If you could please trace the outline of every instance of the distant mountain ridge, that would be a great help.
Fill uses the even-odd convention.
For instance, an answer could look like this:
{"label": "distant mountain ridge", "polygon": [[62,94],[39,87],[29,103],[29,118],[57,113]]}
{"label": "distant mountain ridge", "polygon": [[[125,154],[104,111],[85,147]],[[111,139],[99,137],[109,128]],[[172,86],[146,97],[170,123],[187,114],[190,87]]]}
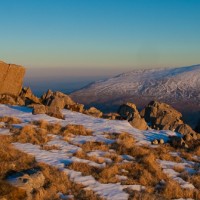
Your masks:
{"label": "distant mountain ridge", "polygon": [[172,105],[183,104],[196,107],[195,109],[200,107],[200,65],[195,65],[191,66],[175,68],[153,69],[140,69],[134,70],[130,72],[124,73],[108,79],[100,81],[95,82],[71,94],[71,96],[74,100],[87,105],[102,105],[104,104],[108,106],[114,105],[118,105],[127,101],[131,101],[135,103],[139,106],[142,106],[152,100],[158,100],[166,102]]}

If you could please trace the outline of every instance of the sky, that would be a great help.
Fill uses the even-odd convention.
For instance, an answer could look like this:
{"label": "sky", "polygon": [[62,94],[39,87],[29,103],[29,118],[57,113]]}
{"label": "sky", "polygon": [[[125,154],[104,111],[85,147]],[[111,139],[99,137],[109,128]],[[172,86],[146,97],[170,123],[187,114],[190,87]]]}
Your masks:
{"label": "sky", "polygon": [[54,68],[59,67],[67,69],[95,69],[125,69],[145,67],[193,65],[200,63],[200,0],[0,0],[0,22],[1,26],[0,35],[0,59],[10,63],[15,63],[23,65],[29,68]]}

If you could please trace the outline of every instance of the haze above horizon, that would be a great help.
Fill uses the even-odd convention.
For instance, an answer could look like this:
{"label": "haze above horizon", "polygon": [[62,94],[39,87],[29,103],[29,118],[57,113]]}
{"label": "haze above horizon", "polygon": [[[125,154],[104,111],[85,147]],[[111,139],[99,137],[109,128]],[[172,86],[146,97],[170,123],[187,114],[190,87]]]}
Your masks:
{"label": "haze above horizon", "polygon": [[0,59],[10,63],[20,64],[32,69],[47,68],[54,68],[58,67],[77,71],[80,73],[87,69],[91,69],[99,71],[102,69],[125,71],[137,68],[142,68],[191,65],[200,63],[200,59],[199,55],[200,51],[200,11],[200,1],[196,0],[125,0],[50,0],[46,1],[36,0],[1,0],[0,24],[2,28],[0,34],[0,42],[1,46],[0,53],[1,57]]}

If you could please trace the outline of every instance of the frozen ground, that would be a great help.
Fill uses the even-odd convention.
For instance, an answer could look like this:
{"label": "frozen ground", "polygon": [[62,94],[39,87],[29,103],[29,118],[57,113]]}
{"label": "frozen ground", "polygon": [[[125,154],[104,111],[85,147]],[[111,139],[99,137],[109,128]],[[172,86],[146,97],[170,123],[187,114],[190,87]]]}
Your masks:
{"label": "frozen ground", "polygon": [[[91,136],[73,136],[68,142],[64,140],[62,136],[58,135],[52,135],[51,141],[50,141],[45,145],[54,145],[58,147],[58,149],[50,150],[49,151],[41,149],[41,146],[28,143],[14,143],[14,146],[18,149],[34,156],[38,162],[43,162],[47,164],[58,168],[67,174],[73,182],[80,183],[85,186],[85,188],[93,191],[97,194],[106,199],[124,200],[129,198],[129,194],[123,190],[127,188],[138,191],[144,191],[145,187],[141,185],[124,185],[122,181],[127,179],[125,175],[116,174],[118,181],[117,183],[111,183],[103,184],[96,180],[92,175],[84,176],[81,172],[70,169],[67,166],[73,162],[84,163],[97,168],[104,168],[113,162],[108,156],[115,152],[114,150],[108,151],[94,150],[87,153],[88,158],[94,156],[101,159],[103,163],[97,163],[97,162],[73,156],[76,152],[81,150],[81,145],[87,142],[93,141],[102,142],[106,144],[111,144],[115,140],[107,138],[107,135],[113,133],[119,133],[126,132],[133,136],[136,140],[138,145],[150,145],[152,140],[155,139],[161,138],[167,141],[169,135],[177,135],[177,133],[170,131],[157,131],[153,130],[145,131],[141,131],[134,128],[126,121],[119,121],[96,118],[67,110],[63,110],[65,117],[65,121],[44,115],[32,115],[30,108],[15,106],[0,105],[0,116],[11,116],[19,118],[23,123],[14,126],[17,127],[23,126],[30,122],[41,119],[53,123],[59,122],[61,125],[65,126],[68,124],[74,124],[83,125],[88,129],[92,130],[93,132]],[[184,168],[184,170],[190,173],[194,173],[194,163],[183,159],[181,163],[162,160],[157,160],[158,164],[162,167],[164,172],[170,177],[179,183],[181,187],[185,188],[194,189],[195,187],[190,183],[185,181],[179,177],[180,174],[174,170],[174,166],[179,165]],[[119,162],[131,162],[135,160],[135,158],[129,155],[119,155],[122,161]],[[8,129],[3,128],[4,124],[1,122],[0,134],[7,135],[11,134]],[[176,157],[177,153],[172,152]],[[11,179],[10,182],[15,181]]]}

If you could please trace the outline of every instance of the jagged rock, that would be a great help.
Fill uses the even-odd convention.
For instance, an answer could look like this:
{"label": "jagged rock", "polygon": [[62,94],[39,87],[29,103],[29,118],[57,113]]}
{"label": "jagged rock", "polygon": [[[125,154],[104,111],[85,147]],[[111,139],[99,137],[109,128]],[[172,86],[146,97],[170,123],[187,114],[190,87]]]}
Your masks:
{"label": "jagged rock", "polygon": [[155,102],[157,101],[152,101],[140,112],[141,116],[145,118],[146,122],[149,123],[152,128],[159,130],[170,130],[178,132],[184,135],[189,134],[193,136],[193,140],[194,139],[196,138],[196,134],[189,125],[186,124],[181,120],[182,114],[167,104],[163,103]]}
{"label": "jagged rock", "polygon": [[47,106],[54,107],[58,107],[59,109],[63,109],[68,105],[74,105],[75,103],[69,96],[63,93],[56,91],[58,92],[53,92],[50,90],[48,90],[46,94],[44,94],[41,98],[42,103]]}
{"label": "jagged rock", "polygon": [[44,105],[36,104],[31,106],[33,107],[32,114],[36,115],[37,114],[46,114],[46,107]]}
{"label": "jagged rock", "polygon": [[7,64],[3,62],[0,62],[0,94],[7,94],[15,96],[18,96],[22,88],[22,85],[25,72],[25,68],[24,67],[12,64]]}
{"label": "jagged rock", "polygon": [[103,113],[99,110],[94,107],[93,107],[89,108],[89,109],[84,111],[84,113],[95,117],[100,117],[98,118],[102,117]]}
{"label": "jagged rock", "polygon": [[140,115],[135,105],[136,104],[131,103],[128,103],[121,105],[119,108],[118,112],[119,114],[123,119],[128,120],[131,125],[136,128],[142,130],[147,130],[148,127],[146,122],[145,121]]}
{"label": "jagged rock", "polygon": [[20,94],[20,97],[24,100],[25,104],[25,105],[36,104],[40,104],[40,99],[33,94],[30,88],[31,87],[26,87],[22,88],[22,90]]}

